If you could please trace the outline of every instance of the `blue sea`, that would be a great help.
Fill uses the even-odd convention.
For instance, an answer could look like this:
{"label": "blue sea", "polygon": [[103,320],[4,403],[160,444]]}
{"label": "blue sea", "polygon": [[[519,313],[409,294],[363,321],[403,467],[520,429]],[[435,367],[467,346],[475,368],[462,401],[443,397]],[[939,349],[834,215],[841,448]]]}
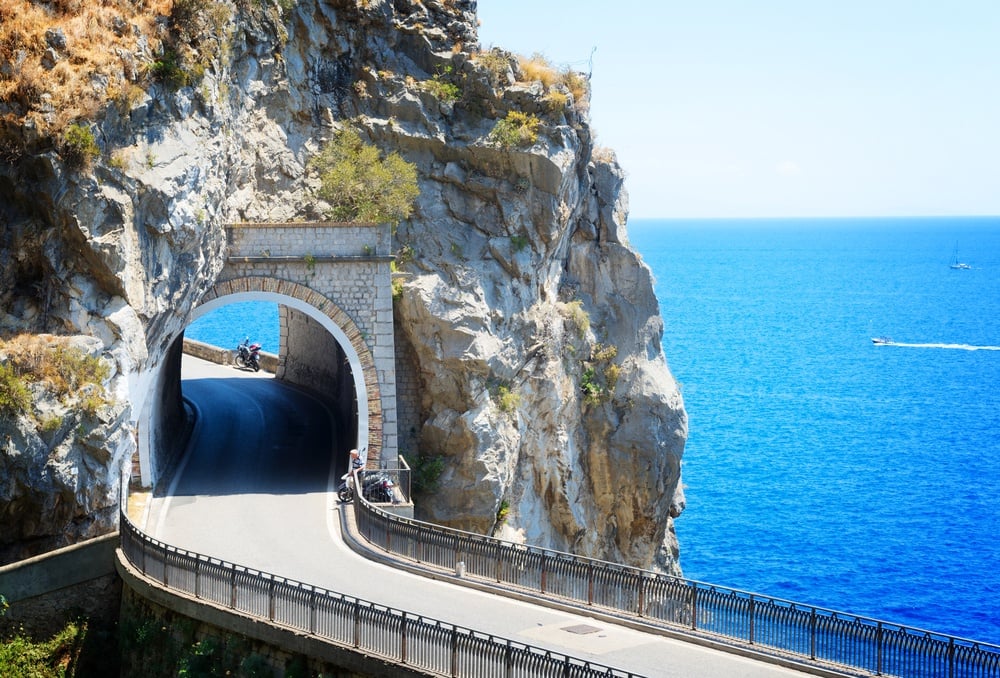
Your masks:
{"label": "blue sea", "polygon": [[[682,467],[688,508],[676,522],[684,574],[689,578],[1000,645],[1000,398],[1000,218],[818,220],[631,220],[629,238],[654,272],[665,328],[663,343],[668,364],[681,386],[691,427]],[[248,335],[276,353],[279,334],[275,304],[230,304],[189,326],[186,336],[231,348]],[[896,345],[875,346],[872,336],[891,336]],[[950,269],[955,254],[972,268]]]}
{"label": "blue sea", "polygon": [[[682,465],[687,508],[676,522],[685,577],[1000,645],[1000,388],[1000,218],[929,218],[922,219],[630,221],[629,238],[653,271],[665,326],[663,345],[670,369],[680,384],[689,418],[689,437]],[[874,346],[872,336],[890,336],[897,345]],[[950,268],[956,254],[970,269]]]}

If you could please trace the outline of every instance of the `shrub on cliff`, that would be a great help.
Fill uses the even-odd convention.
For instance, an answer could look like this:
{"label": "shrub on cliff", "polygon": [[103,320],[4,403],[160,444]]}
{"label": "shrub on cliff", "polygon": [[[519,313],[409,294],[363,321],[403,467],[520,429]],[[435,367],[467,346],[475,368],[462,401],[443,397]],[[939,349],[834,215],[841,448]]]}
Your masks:
{"label": "shrub on cliff", "polygon": [[38,384],[48,393],[65,405],[73,403],[91,415],[107,403],[103,385],[110,375],[110,366],[102,358],[90,355],[69,343],[65,338],[42,335],[22,334],[7,340],[0,340],[0,399],[0,414],[16,416],[30,411],[32,400],[29,384]]}
{"label": "shrub on cliff", "polygon": [[320,173],[321,186],[317,195],[331,207],[325,216],[338,221],[355,221],[396,224],[409,216],[419,192],[416,166],[406,161],[397,153],[392,153],[382,159],[377,148],[362,141],[357,133],[351,130],[341,130],[326,144],[318,155],[311,159],[310,165]]}
{"label": "shrub on cliff", "polygon": [[498,121],[489,135],[490,140],[502,148],[531,147],[537,140],[538,132],[541,122],[536,116],[519,111],[509,111],[504,119]]}
{"label": "shrub on cliff", "polygon": [[89,127],[78,124],[71,124],[64,134],[61,154],[67,165],[75,169],[87,168],[92,161],[100,155],[100,149],[92,132]]}

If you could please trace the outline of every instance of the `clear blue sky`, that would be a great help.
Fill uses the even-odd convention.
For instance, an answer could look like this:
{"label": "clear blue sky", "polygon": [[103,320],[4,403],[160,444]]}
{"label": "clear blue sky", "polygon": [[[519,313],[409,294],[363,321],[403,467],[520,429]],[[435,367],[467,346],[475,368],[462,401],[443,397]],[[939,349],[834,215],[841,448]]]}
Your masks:
{"label": "clear blue sky", "polygon": [[478,0],[482,48],[497,46],[522,54],[542,53],[553,62],[587,72],[593,47],[591,119],[599,144],[613,148],[626,171],[632,218],[681,217],[1000,215],[1000,0],[531,0]]}

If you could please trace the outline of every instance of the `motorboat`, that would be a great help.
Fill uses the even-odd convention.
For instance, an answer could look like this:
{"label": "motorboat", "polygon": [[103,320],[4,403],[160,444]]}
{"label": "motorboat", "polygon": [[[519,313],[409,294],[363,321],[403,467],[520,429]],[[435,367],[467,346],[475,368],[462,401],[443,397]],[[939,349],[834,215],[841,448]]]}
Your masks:
{"label": "motorboat", "polygon": [[872,337],[873,344],[878,345],[890,345],[894,343],[890,337],[884,336],[877,337]]}

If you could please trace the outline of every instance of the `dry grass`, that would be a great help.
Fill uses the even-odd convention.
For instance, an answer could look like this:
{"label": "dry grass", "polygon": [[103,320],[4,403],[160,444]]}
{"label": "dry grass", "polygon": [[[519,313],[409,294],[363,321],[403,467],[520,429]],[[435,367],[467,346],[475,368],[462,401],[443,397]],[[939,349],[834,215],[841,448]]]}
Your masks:
{"label": "dry grass", "polygon": [[528,58],[519,58],[520,66],[524,79],[528,82],[538,81],[547,89],[560,81],[560,75],[557,69],[542,55],[537,53]]}
{"label": "dry grass", "polygon": [[556,110],[568,102],[553,95],[552,88],[557,85],[564,86],[572,96],[575,105],[579,108],[586,108],[589,104],[589,82],[584,75],[569,68],[559,69],[548,60],[544,55],[536,53],[530,57],[518,56],[521,77],[528,82],[540,82],[549,93],[548,102],[551,110]]}
{"label": "dry grass", "polygon": [[103,382],[108,378],[110,371],[108,364],[100,358],[91,356],[71,346],[67,338],[50,335],[19,334],[6,340],[0,340],[0,350],[5,356],[5,362],[11,365],[16,373],[27,381],[44,383],[51,392],[60,397],[70,396],[85,386],[92,385],[103,389]]}
{"label": "dry grass", "polygon": [[[156,18],[170,14],[173,0],[58,0],[45,4],[31,0],[1,0],[0,5],[0,111],[9,122],[31,119],[43,129],[56,130],[75,120],[92,118],[97,109],[105,103],[109,91],[126,92],[145,76],[142,69],[121,56],[136,53],[141,35],[145,36],[150,49],[157,50],[162,36],[157,35]],[[58,58],[54,66],[45,58],[51,43],[46,38],[47,32],[61,33],[65,38],[65,46],[53,47]]]}

